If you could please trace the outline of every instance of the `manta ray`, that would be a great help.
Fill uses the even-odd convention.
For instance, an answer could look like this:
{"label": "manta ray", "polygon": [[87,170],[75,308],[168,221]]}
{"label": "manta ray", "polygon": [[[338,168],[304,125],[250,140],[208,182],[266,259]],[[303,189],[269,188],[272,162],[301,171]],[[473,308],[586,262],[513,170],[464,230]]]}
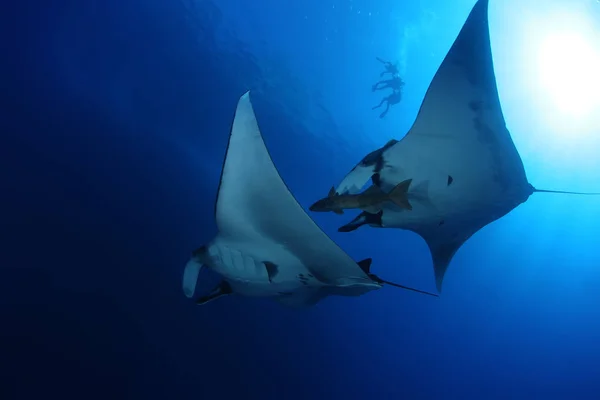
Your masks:
{"label": "manta ray", "polygon": [[276,170],[262,137],[249,96],[248,91],[238,101],[221,175],[215,209],[215,215],[218,231],[216,237],[208,244],[194,251],[184,270],[183,279],[183,292],[189,298],[193,298],[200,270],[205,266],[210,268],[222,276],[222,281],[209,293],[196,299],[198,304],[204,304],[226,295],[233,294],[254,297],[267,297],[289,307],[304,307],[313,305],[329,295],[358,296],[381,288],[385,283],[402,288],[435,296],[437,295],[385,281],[370,272],[371,258],[356,262],[326,235],[306,213],[293,196]]}
{"label": "manta ray", "polygon": [[357,193],[368,181],[386,192],[402,181],[412,178],[412,184],[407,196],[413,206],[413,210],[404,210],[388,202],[378,213],[364,212],[338,230],[347,233],[365,225],[377,228],[399,228],[415,232],[426,241],[432,257],[437,288],[440,293],[444,275],[455,253],[470,237],[485,226],[504,216],[536,192],[583,194],[599,194],[538,190],[528,182],[522,161],[507,129],[499,99],[493,66],[488,24],[488,0],[479,0],[470,13],[467,20],[436,73],[427,91],[413,126],[401,140],[393,140],[364,157],[343,180],[335,190],[336,194]]}

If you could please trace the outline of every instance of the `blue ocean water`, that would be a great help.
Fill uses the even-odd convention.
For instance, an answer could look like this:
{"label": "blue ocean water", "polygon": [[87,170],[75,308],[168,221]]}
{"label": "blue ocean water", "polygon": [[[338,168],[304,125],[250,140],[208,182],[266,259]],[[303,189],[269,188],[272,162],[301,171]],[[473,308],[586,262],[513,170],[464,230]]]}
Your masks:
{"label": "blue ocean water", "polygon": [[[404,135],[413,123],[427,87],[474,4],[475,0],[366,1],[362,0],[286,2],[135,0],[76,1],[58,0],[50,2],[4,2],[0,7],[0,190],[1,214],[0,233],[0,399],[31,399],[49,395],[65,398],[170,399],[197,398],[288,399],[598,399],[600,390],[600,254],[596,229],[600,220],[599,198],[537,194],[506,216],[481,230],[457,253],[447,273],[440,299],[387,288],[356,298],[334,297],[306,310],[290,310],[268,301],[229,296],[200,308],[183,296],[180,276],[191,251],[215,236],[214,202],[233,112],[239,96],[249,89],[265,141],[285,182],[305,209],[335,184],[368,152]],[[591,0],[490,0],[490,29],[497,83],[506,120],[531,182],[542,189],[600,191],[600,97],[596,66],[600,67],[600,4]],[[310,214],[321,227],[356,260],[371,257],[379,275],[422,289],[435,290],[430,256],[423,239],[408,231],[364,228],[348,235],[336,232],[343,218],[333,214]],[[370,90],[382,69],[375,56],[398,61],[405,84],[402,101],[381,120],[372,108],[383,96]],[[565,62],[582,54],[590,57]]]}

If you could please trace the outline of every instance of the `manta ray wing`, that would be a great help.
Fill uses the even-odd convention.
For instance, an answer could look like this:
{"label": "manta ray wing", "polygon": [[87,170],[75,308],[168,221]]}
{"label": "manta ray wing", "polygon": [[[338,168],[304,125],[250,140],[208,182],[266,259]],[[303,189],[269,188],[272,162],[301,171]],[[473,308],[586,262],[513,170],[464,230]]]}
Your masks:
{"label": "manta ray wing", "polygon": [[[247,243],[248,247],[270,246],[264,253],[279,253],[284,261],[278,268],[285,269],[285,264],[301,264],[322,283],[333,285],[343,285],[353,281],[363,283],[371,290],[381,286],[372,281],[361,269],[354,260],[337,245],[318,227],[297,202],[283,181],[275,167],[263,140],[248,93],[239,99],[231,132],[220,183],[216,205],[216,219],[220,236],[236,243]],[[314,297],[306,295],[306,302],[312,302]]]}
{"label": "manta ray wing", "polygon": [[506,127],[499,100],[493,66],[488,24],[488,0],[478,0],[459,34],[430,84],[415,122],[405,137],[369,154],[346,177],[337,189],[337,193],[346,193],[364,185],[366,176],[378,173],[378,182],[385,191],[406,179],[413,179],[414,187],[427,182],[427,201],[417,205],[410,212],[387,206],[381,217],[380,227],[410,229],[424,238],[430,248],[434,264],[437,288],[441,291],[443,277],[453,256],[466,240],[484,226],[501,217],[525,201],[534,190],[527,180],[522,162]]}

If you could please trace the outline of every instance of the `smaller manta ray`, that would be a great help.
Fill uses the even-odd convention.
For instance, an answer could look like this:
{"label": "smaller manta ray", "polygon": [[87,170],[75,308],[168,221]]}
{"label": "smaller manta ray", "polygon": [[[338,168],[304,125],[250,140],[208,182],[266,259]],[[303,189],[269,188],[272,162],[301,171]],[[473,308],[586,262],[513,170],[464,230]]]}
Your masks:
{"label": "smaller manta ray", "polygon": [[410,186],[411,180],[409,179],[398,184],[388,193],[384,192],[379,186],[373,185],[362,193],[356,194],[336,194],[335,188],[332,187],[327,197],[317,201],[308,210],[316,212],[326,212],[331,211],[337,214],[343,214],[343,209],[360,209],[372,213],[376,213],[380,211],[383,203],[389,201],[403,209],[412,210],[412,206],[407,197],[407,192]]}
{"label": "smaller manta ray", "polygon": [[197,304],[204,304],[225,295],[234,294],[253,297],[267,297],[290,307],[304,307],[312,305],[329,295],[356,296],[381,288],[384,283],[425,294],[437,295],[387,282],[370,273],[371,258],[357,263],[338,246],[318,227],[297,202],[279,175],[271,159],[260,132],[248,92],[239,99],[231,131],[217,195],[215,211],[218,234],[209,244],[194,251],[184,270],[183,279],[183,291],[188,298],[193,297],[200,270],[205,265],[222,276],[223,280],[208,294],[197,299]]}
{"label": "smaller manta ray", "polygon": [[471,236],[488,224],[504,216],[536,192],[580,194],[599,194],[564,192],[536,189],[528,182],[523,164],[506,126],[499,99],[493,66],[488,24],[488,0],[478,0],[428,88],[414,124],[401,140],[391,140],[385,146],[366,155],[343,180],[335,191],[341,195],[358,192],[368,180],[385,191],[408,178],[413,180],[408,195],[414,208],[409,213],[387,202],[379,213],[363,212],[351,222],[338,229],[343,232],[352,231],[364,225],[380,228],[398,228],[412,231],[420,235],[428,245],[432,257],[437,289],[441,292],[443,278],[455,253]]}

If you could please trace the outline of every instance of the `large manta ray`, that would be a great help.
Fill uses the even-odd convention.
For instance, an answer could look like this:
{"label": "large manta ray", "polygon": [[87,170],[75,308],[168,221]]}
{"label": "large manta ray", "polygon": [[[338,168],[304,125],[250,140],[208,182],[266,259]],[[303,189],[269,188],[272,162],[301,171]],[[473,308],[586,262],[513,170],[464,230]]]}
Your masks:
{"label": "large manta ray", "polygon": [[443,277],[453,256],[466,240],[483,227],[506,214],[525,201],[533,192],[554,192],[536,189],[528,182],[522,162],[506,127],[498,95],[493,67],[488,25],[488,0],[478,0],[466,22],[431,82],[414,124],[403,139],[390,141],[383,147],[369,154],[347,175],[336,189],[336,194],[357,193],[370,178],[373,184],[387,192],[400,182],[413,179],[407,195],[414,209],[408,211],[386,202],[377,213],[363,212],[351,222],[341,227],[339,231],[348,232],[366,224],[378,228],[398,228],[410,230],[420,235],[428,244],[433,260],[437,290],[441,291]]}
{"label": "large manta ray", "polygon": [[239,99],[230,135],[219,187],[215,209],[218,234],[207,246],[203,246],[194,251],[184,270],[183,279],[183,289],[186,297],[193,297],[201,267],[207,266],[221,275],[223,279],[212,292],[197,299],[199,305],[226,295],[233,294],[255,297],[267,297],[287,306],[296,307],[309,306],[330,295],[357,296],[381,288],[384,283],[425,294],[429,293],[385,281],[370,272],[371,259],[365,259],[357,263],[329,238],[305,212],[295,199],[279,175],[271,159],[260,132],[248,92]]}

